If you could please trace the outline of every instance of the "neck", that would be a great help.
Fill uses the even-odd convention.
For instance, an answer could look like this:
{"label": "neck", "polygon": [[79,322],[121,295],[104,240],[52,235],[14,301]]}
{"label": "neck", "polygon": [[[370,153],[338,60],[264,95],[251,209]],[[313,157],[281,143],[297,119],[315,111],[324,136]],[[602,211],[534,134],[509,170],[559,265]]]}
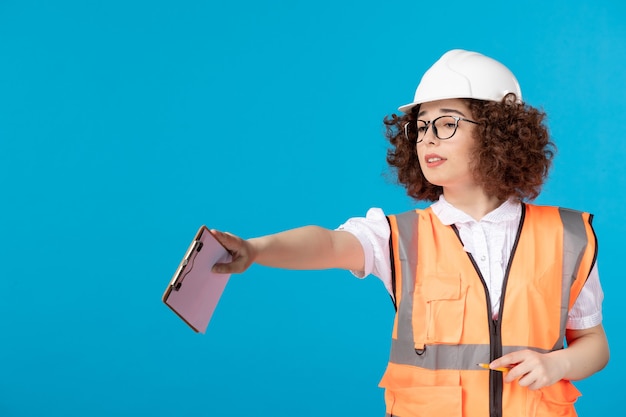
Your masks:
{"label": "neck", "polygon": [[444,188],[444,196],[447,202],[466,213],[476,220],[478,221],[501,205],[505,201],[493,196],[487,195],[482,188],[457,190],[452,190]]}

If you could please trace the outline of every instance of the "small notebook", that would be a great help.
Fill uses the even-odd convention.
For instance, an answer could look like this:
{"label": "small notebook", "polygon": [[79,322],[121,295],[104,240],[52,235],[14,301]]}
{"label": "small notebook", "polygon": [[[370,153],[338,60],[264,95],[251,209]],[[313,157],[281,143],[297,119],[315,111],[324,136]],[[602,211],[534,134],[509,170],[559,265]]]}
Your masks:
{"label": "small notebook", "polygon": [[164,293],[162,298],[164,303],[169,307],[196,332],[205,333],[211,318],[231,274],[219,274],[211,271],[212,266],[217,263],[230,261],[231,257],[227,250],[215,239],[206,226],[202,225],[198,231]]}

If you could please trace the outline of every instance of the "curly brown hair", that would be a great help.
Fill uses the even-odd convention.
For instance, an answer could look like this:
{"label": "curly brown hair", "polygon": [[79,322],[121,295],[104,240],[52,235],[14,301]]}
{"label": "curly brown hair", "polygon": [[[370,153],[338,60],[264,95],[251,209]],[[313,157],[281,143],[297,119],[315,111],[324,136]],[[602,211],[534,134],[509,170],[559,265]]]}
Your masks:
{"label": "curly brown hair", "polygon": [[[492,195],[502,200],[510,198],[533,200],[538,196],[549,171],[557,147],[550,140],[548,130],[544,123],[546,116],[544,112],[523,103],[518,102],[514,94],[508,94],[499,102],[465,99],[472,113],[473,120],[480,123],[473,132],[477,143],[472,158],[473,163],[471,168],[476,179],[488,195]],[[417,200],[436,201],[443,192],[443,188],[428,182],[421,170],[414,141],[407,139],[404,133],[404,124],[417,119],[419,104],[410,113],[400,116],[393,114],[384,118],[385,135],[392,146],[387,152],[387,161],[397,176],[397,182],[406,187],[408,195]]]}

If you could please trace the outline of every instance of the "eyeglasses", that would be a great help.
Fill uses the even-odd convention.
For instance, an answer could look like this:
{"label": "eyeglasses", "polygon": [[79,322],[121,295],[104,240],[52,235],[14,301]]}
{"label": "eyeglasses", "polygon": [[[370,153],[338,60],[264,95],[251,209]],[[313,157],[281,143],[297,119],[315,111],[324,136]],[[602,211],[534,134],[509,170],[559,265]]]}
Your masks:
{"label": "eyeglasses", "polygon": [[479,123],[462,117],[447,115],[436,118],[431,121],[418,120],[409,122],[404,125],[404,132],[407,139],[414,140],[418,143],[422,142],[430,125],[432,125],[434,134],[438,139],[443,140],[449,139],[455,134],[458,127],[458,122],[462,120],[468,122],[475,124],[481,124]]}

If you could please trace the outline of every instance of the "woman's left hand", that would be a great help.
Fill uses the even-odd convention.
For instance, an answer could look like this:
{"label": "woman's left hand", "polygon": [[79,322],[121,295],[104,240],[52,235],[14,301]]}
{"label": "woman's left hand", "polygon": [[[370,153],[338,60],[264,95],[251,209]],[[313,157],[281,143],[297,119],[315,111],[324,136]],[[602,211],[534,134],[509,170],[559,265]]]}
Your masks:
{"label": "woman's left hand", "polygon": [[490,363],[491,369],[502,367],[511,368],[504,375],[504,382],[509,383],[518,380],[519,385],[527,387],[532,390],[536,390],[553,384],[562,379],[567,372],[567,365],[564,361],[564,358],[553,354],[557,352],[552,352],[543,354],[530,350],[521,350],[504,355]]}

